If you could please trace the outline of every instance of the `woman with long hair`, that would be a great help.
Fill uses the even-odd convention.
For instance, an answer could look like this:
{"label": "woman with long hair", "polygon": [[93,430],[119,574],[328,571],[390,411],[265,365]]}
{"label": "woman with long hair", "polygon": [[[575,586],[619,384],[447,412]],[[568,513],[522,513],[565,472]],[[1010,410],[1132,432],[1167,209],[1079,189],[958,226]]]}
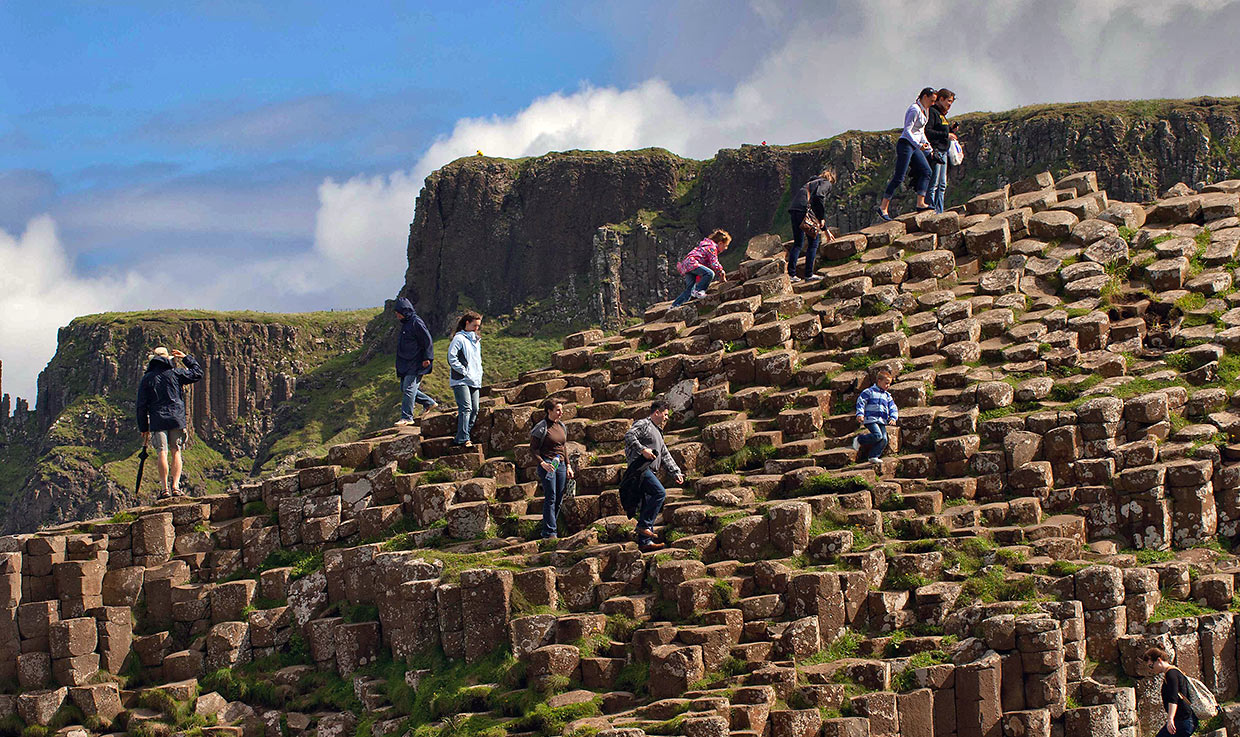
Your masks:
{"label": "woman with long hair", "polygon": [[939,214],[945,210],[944,202],[949,167],[948,153],[952,140],[957,139],[954,131],[957,126],[947,121],[947,115],[955,99],[955,93],[946,87],[937,91],[935,103],[929,107],[928,122],[925,129],[925,134],[932,147],[931,161],[932,167],[928,204]]}
{"label": "woman with long hair", "polygon": [[936,100],[935,88],[926,87],[921,91],[916,101],[906,111],[904,126],[896,146],[895,171],[876,210],[879,216],[886,222],[892,219],[889,213],[890,201],[911,166],[915,175],[916,210],[930,209],[925,199],[928,190],[931,172],[926,156],[932,149],[924,130],[928,120],[928,109]]}
{"label": "woman with long hair", "polygon": [[479,397],[483,374],[479,333],[483,316],[471,310],[462,314],[458,321],[455,334],[449,345],[447,358],[450,369],[450,383],[458,406],[458,422],[454,445],[472,447],[471,433],[479,411]]}
{"label": "woman with long hair", "polygon": [[834,169],[828,166],[815,177],[801,187],[793,197],[788,211],[790,216],[793,233],[793,244],[788,252],[787,271],[792,283],[803,281],[797,274],[797,263],[804,246],[805,252],[804,280],[821,279],[813,272],[818,247],[823,236],[830,242],[833,238],[826,226],[825,212],[826,198],[837,179]]}
{"label": "woman with long hair", "polygon": [[563,421],[563,400],[548,397],[543,403],[544,418],[532,429],[530,447],[539,463],[539,481],[544,493],[542,513],[543,520],[542,539],[557,538],[557,517],[563,500],[568,478],[573,477],[573,471],[567,461],[567,430]]}

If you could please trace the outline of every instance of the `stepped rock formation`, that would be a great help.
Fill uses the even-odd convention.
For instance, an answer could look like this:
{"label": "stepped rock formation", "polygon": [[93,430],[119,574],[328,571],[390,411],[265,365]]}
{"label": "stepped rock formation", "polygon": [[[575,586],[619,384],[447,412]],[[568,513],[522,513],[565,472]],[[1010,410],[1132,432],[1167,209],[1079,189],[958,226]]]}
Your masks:
{"label": "stepped rock formation", "polygon": [[[599,324],[611,327],[680,291],[673,266],[703,234],[721,226],[743,242],[760,233],[791,234],[786,208],[792,191],[830,162],[841,177],[829,206],[831,224],[849,232],[873,222],[872,208],[891,175],[895,131],[868,133],[852,131],[816,143],[723,149],[710,161],[687,160],[658,149],[620,153],[570,152],[518,160],[467,157],[430,174],[418,199],[409,238],[406,286],[433,327],[446,329],[462,307],[461,296],[488,315],[518,313],[533,326]],[[1196,183],[1240,176],[1240,98],[1202,98],[1184,101],[1103,102],[1036,106],[1003,113],[955,116],[968,157],[964,166],[952,169],[948,204],[961,204],[970,192],[988,191],[1047,169],[1054,174],[1086,168],[1097,170],[1112,196],[1128,201],[1148,201],[1176,182]]]}
{"label": "stepped rock formation", "polygon": [[[792,285],[780,257],[750,259],[706,298],[675,309],[662,302],[616,336],[594,329],[569,336],[548,367],[486,390],[473,448],[453,448],[454,416],[441,412],[297,462],[297,469],[225,493],[134,510],[107,520],[0,539],[0,683],[16,684],[0,700],[5,725],[80,725],[81,732],[194,729],[214,735],[527,735],[819,737],[1137,737],[1159,725],[1158,678],[1145,671],[1139,656],[1151,644],[1167,648],[1225,704],[1211,736],[1240,735],[1235,540],[1240,533],[1240,295],[1233,291],[1240,240],[1240,179],[1193,191],[1182,184],[1149,206],[1114,199],[1087,171],[1055,180],[1048,172],[972,198],[955,212],[911,215],[837,239],[817,280]],[[639,552],[617,498],[625,430],[657,394],[675,403],[666,441],[689,479],[669,492],[659,530],[672,544],[663,552]],[[584,452],[577,493],[562,508],[565,538],[535,541],[541,503],[526,437],[540,401],[563,398],[570,441]],[[894,368],[901,419],[881,467],[855,463],[852,402],[878,366]]]}
{"label": "stepped rock formation", "polygon": [[42,523],[77,519],[133,505],[133,480],[127,477],[124,487],[106,473],[103,463],[132,455],[140,444],[133,418],[133,400],[150,350],[157,345],[177,346],[199,359],[207,375],[188,391],[188,416],[196,437],[221,456],[213,474],[247,473],[275,424],[276,409],[294,395],[297,381],[327,359],[361,347],[368,323],[379,310],[350,313],[312,313],[304,315],[267,315],[248,313],[159,312],[111,314],[78,318],[60,331],[58,351],[38,380],[38,401],[32,418],[21,412],[8,422],[24,428],[20,439],[15,437],[5,449],[26,454],[25,474],[7,478],[4,490],[9,500],[5,526],[8,531],[32,529]]}

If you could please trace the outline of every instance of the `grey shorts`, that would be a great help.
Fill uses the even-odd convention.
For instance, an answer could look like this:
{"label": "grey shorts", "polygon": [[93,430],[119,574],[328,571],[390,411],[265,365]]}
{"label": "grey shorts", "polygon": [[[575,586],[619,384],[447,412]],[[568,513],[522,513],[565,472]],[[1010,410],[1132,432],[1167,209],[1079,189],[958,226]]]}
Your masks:
{"label": "grey shorts", "polygon": [[151,433],[151,443],[154,450],[159,451],[165,451],[171,448],[178,450],[183,449],[186,437],[186,432],[183,428],[165,431],[155,431]]}

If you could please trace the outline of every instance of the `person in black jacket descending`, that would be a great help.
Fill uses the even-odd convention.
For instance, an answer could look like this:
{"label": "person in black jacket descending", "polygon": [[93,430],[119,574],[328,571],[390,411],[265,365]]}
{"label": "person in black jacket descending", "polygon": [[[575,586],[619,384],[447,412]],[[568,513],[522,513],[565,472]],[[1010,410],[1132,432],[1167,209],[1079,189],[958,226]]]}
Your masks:
{"label": "person in black jacket descending", "polygon": [[[793,243],[788,254],[787,269],[792,282],[803,281],[797,274],[797,265],[803,246],[805,249],[804,280],[814,280],[822,278],[814,274],[814,264],[822,233],[830,241],[834,238],[826,228],[825,215],[826,198],[836,180],[834,169],[826,168],[817,176],[805,184],[794,194],[788,211],[791,219],[793,234]],[[811,230],[818,234],[811,235],[802,227],[808,218],[812,218],[811,223],[815,225]]]}
{"label": "person in black jacket descending", "polygon": [[952,140],[956,138],[955,131],[958,125],[947,122],[947,114],[955,99],[955,93],[945,87],[936,92],[936,102],[928,108],[928,122],[925,129],[925,134],[932,147],[931,162],[931,185],[928,202],[939,214],[945,211],[944,199],[947,186],[948,165],[948,151]]}
{"label": "person in black jacket descending", "polygon": [[422,378],[431,372],[433,363],[433,341],[426,325],[417,313],[409,299],[402,297],[396,301],[395,310],[401,325],[396,357],[396,371],[401,383],[402,400],[401,407],[401,416],[396,425],[413,424],[413,409],[415,403],[422,406],[425,414],[437,405],[436,401],[420,389]]}
{"label": "person in black jacket descending", "polygon": [[[144,447],[153,443],[157,454],[157,465],[162,484],[161,498],[180,495],[180,482],[182,470],[182,449],[185,443],[187,422],[183,386],[197,382],[203,378],[204,372],[194,358],[178,350],[169,351],[163,347],[158,347],[148,356],[148,365],[139,385],[136,402],[137,425],[143,439]],[[175,358],[182,361],[184,368],[177,368],[174,363]],[[170,466],[168,454],[171,448],[172,454]]]}

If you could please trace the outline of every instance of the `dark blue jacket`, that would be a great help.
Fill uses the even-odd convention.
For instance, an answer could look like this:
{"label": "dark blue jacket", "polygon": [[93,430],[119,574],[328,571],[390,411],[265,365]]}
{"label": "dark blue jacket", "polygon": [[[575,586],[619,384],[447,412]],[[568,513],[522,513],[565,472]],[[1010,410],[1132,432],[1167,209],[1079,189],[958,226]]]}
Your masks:
{"label": "dark blue jacket", "polygon": [[202,380],[204,372],[192,356],[182,358],[185,368],[176,368],[170,360],[159,357],[151,358],[139,386],[136,403],[136,413],[139,432],[158,432],[185,428],[187,424],[182,386]]}
{"label": "dark blue jacket", "polygon": [[[433,367],[433,358],[434,352],[433,341],[426,325],[417,313],[409,300],[402,297],[396,301],[395,311],[403,316],[396,357],[396,373],[401,378],[412,372],[415,376],[423,376],[430,373]],[[421,366],[423,361],[432,361],[425,367]]]}

